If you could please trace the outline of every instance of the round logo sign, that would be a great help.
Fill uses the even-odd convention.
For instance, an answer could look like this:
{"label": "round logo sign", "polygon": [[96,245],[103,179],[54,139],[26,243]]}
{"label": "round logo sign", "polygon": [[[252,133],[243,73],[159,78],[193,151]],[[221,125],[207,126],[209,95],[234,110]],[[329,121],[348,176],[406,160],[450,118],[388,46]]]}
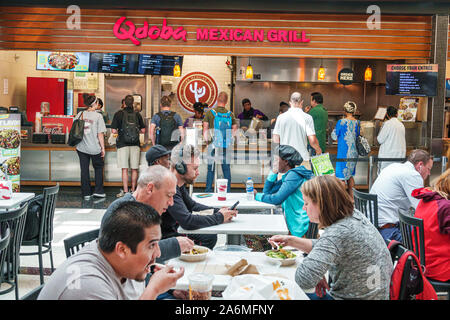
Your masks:
{"label": "round logo sign", "polygon": [[349,85],[353,83],[354,79],[354,73],[352,69],[348,68],[343,68],[338,74],[338,78],[340,83],[344,85]]}
{"label": "round logo sign", "polygon": [[201,72],[191,72],[183,77],[180,81],[177,88],[177,92],[178,100],[182,107],[188,111],[192,113],[194,112],[193,107],[194,102],[200,102],[208,104],[208,107],[213,106],[217,100],[218,94],[218,88],[217,84],[213,78],[209,75],[205,73]]}

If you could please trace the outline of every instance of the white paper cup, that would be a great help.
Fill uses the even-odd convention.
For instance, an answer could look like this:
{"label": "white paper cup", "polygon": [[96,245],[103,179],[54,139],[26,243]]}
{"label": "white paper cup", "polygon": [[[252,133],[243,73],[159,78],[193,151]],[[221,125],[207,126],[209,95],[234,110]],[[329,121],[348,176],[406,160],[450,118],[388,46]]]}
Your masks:
{"label": "white paper cup", "polygon": [[218,199],[220,201],[225,201],[226,199],[227,191],[228,179],[217,179],[217,183]]}

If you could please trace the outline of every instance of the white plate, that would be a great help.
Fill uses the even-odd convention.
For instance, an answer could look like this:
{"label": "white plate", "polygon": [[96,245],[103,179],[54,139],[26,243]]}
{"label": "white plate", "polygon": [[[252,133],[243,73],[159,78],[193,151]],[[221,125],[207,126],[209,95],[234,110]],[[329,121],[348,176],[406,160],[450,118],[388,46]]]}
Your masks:
{"label": "white plate", "polygon": [[194,255],[187,253],[182,253],[179,258],[180,260],[188,262],[197,262],[205,260],[210,251],[210,249],[206,247],[202,246],[198,246],[196,245],[195,244],[194,249],[202,251],[203,253]]}

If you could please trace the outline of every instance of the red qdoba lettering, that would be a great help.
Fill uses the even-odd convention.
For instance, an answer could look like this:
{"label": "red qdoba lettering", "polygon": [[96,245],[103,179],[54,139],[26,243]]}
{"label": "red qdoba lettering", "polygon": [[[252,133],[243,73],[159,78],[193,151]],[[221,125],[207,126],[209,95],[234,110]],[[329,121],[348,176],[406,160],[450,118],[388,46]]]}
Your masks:
{"label": "red qdoba lettering", "polygon": [[224,40],[228,41],[229,40],[227,36],[228,30],[228,29],[221,29],[219,30],[221,35],[219,39],[220,40]]}
{"label": "red qdoba lettering", "polygon": [[[149,28],[148,23],[145,21],[143,26],[137,29],[133,22],[129,21],[125,21],[127,17],[120,17],[116,22],[113,29],[114,34],[117,38],[121,40],[125,40],[130,39],[135,45],[139,45],[141,42],[135,38],[143,39],[148,36],[150,39],[155,40],[159,38],[166,40],[168,40],[172,37],[176,40],[182,39],[187,42],[187,33],[182,26],[175,29],[175,32],[173,27],[167,25],[166,19],[163,19],[163,23],[161,29],[157,26],[153,26]],[[128,28],[128,30],[122,27],[123,22]]]}
{"label": "red qdoba lettering", "polygon": [[198,28],[197,31],[197,40],[208,40],[209,35],[208,33],[208,29],[204,29]]}

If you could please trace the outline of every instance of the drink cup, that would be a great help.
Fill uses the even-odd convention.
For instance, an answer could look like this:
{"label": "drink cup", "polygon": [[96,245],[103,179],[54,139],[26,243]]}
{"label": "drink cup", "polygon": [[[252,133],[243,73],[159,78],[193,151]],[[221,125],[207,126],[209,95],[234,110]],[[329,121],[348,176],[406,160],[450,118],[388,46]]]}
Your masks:
{"label": "drink cup", "polygon": [[189,283],[189,300],[210,300],[212,292],[212,285],[214,277],[213,275],[205,273],[193,273],[188,277]]}
{"label": "drink cup", "polygon": [[217,184],[218,200],[221,201],[225,201],[226,199],[227,191],[228,179],[219,179],[217,180]]}

